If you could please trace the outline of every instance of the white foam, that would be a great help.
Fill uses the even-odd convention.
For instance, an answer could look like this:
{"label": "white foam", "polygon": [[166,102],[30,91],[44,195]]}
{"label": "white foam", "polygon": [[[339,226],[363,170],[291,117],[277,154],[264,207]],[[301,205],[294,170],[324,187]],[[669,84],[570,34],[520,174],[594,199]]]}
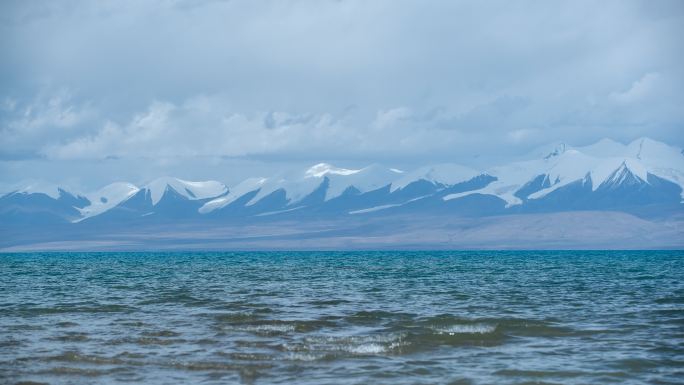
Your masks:
{"label": "white foam", "polygon": [[278,324],[274,325],[265,325],[247,326],[243,328],[239,328],[241,330],[253,332],[278,332],[282,333],[291,332],[295,331],[295,326],[290,324]]}
{"label": "white foam", "polygon": [[356,346],[349,346],[346,350],[351,353],[358,354],[378,354],[386,352],[387,348],[379,344],[373,343],[367,343],[369,344],[364,344]]}
{"label": "white foam", "polygon": [[457,335],[458,334],[485,334],[494,332],[496,329],[496,327],[492,325],[482,324],[474,324],[468,325],[459,324],[455,325],[451,325],[446,327],[437,327],[433,329],[439,334]]}

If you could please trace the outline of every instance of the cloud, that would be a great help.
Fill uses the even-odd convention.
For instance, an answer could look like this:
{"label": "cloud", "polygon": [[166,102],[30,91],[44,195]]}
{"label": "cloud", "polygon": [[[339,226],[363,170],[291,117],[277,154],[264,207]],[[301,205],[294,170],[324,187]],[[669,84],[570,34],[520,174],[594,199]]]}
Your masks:
{"label": "cloud", "polygon": [[641,101],[651,96],[656,96],[657,89],[661,80],[661,77],[659,73],[648,73],[632,84],[631,87],[623,92],[615,92],[611,93],[610,97],[617,102],[627,104]]}
{"label": "cloud", "polygon": [[96,112],[88,105],[73,105],[70,93],[66,90],[60,90],[52,93],[37,95],[35,99],[27,103],[21,103],[14,99],[7,97],[3,104],[3,112],[0,116],[0,158],[7,158],[36,155],[36,149],[44,143],[67,137],[77,136],[89,128],[83,126],[96,117]]}
{"label": "cloud", "polygon": [[534,129],[518,129],[508,133],[508,138],[514,143],[518,143],[526,140],[534,135],[539,133],[539,131]]}
{"label": "cloud", "polygon": [[561,2],[509,1],[476,2],[316,1],[107,1],[89,2],[73,0],[56,3],[47,1],[5,2],[0,3],[0,85],[0,159],[16,162],[21,159],[45,159],[52,161],[158,158],[177,165],[194,158],[272,159],[275,164],[304,160],[315,163],[334,157],[341,160],[385,163],[451,161],[467,163],[477,157],[483,161],[523,153],[543,143],[561,140],[582,145],[606,136],[625,141],[646,135],[682,146],[684,75],[680,37],[684,34],[684,5],[679,1]]}
{"label": "cloud", "polygon": [[137,114],[123,126],[108,120],[95,134],[89,134],[60,143],[50,144],[41,149],[44,156],[54,159],[97,159],[131,157],[165,157],[224,156],[233,157],[268,154],[284,150],[297,150],[303,147],[332,146],[332,142],[324,143],[339,137],[336,133],[338,122],[328,115],[292,115],[281,112],[270,112],[249,116],[227,110],[219,98],[200,97],[178,105],[168,102],[154,101],[145,112]]}
{"label": "cloud", "polygon": [[[618,117],[625,126],[640,123],[644,116],[604,107],[595,112],[597,103],[606,106],[616,99],[614,92],[599,99],[568,102],[563,109],[551,109],[546,101],[503,95],[462,112],[444,106],[418,110],[401,107],[379,110],[372,115],[355,110],[346,110],[338,114],[313,112],[295,113],[284,111],[251,112],[235,111],[227,96],[221,94],[196,96],[177,104],[169,101],[152,101],[146,109],[120,123],[103,117],[89,120],[89,124],[99,126],[67,133],[83,113],[74,112],[75,107],[51,99],[41,108],[37,105],[34,119],[20,118],[9,126],[35,127],[62,130],[62,134],[36,142],[38,155],[47,159],[62,160],[78,159],[91,160],[130,158],[249,157],[308,159],[313,162],[328,157],[353,160],[358,159],[389,161],[402,158],[426,159],[425,163],[440,160],[466,162],[477,155],[490,154],[493,162],[500,156],[514,155],[530,147],[550,141],[550,130],[556,130],[556,137],[580,140],[587,137],[587,131],[575,130],[579,126],[591,126],[595,132],[589,132],[590,138],[600,132],[609,137]],[[635,98],[636,89],[643,93],[643,87],[636,84],[623,94]],[[546,120],[556,120],[556,127],[544,126]],[[23,132],[31,139],[27,128]]]}
{"label": "cloud", "polygon": [[380,130],[385,129],[389,127],[395,126],[401,122],[406,120],[412,116],[412,113],[410,109],[404,107],[392,108],[394,109],[384,110],[378,111],[375,119],[370,126]]}

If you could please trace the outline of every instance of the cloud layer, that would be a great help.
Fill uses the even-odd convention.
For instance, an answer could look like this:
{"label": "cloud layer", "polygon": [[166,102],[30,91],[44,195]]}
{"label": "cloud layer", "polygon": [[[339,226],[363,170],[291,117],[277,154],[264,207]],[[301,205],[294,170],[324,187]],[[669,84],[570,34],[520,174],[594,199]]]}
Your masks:
{"label": "cloud layer", "polygon": [[[0,4],[0,46],[5,60],[0,61],[0,169],[8,178],[37,173],[36,162],[63,163],[63,175],[68,178],[70,161],[91,162],[93,173],[106,161],[112,178],[132,175],[125,169],[134,159],[165,159],[167,165],[190,159],[201,168],[201,159],[239,160],[254,159],[275,164],[339,159],[348,162],[427,163],[435,161],[486,162],[524,152],[543,143],[560,140],[580,145],[606,136],[625,141],[644,135],[682,146],[684,122],[684,75],[679,37],[684,35],[684,5],[678,1],[441,2],[369,1],[161,1],[155,2],[121,1],[86,2],[10,1]],[[153,168],[148,172],[176,171],[170,166]]]}

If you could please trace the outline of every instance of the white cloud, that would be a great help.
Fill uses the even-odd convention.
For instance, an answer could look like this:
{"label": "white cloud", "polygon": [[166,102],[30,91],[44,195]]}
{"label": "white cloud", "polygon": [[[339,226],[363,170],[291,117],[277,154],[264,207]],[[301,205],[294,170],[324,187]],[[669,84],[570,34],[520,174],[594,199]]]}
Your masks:
{"label": "white cloud", "polygon": [[680,36],[684,35],[684,7],[681,2],[631,0],[616,2],[569,0],[550,3],[530,1],[455,2],[335,1],[253,1],[203,2],[191,7],[175,1],[114,1],[0,2],[2,24],[0,74],[0,157],[21,168],[16,159],[47,157],[51,161],[125,159],[153,158],[166,164],[189,164],[188,158],[217,159],[228,157],[271,159],[275,165],[303,160],[316,163],[332,157],[370,162],[416,162],[481,160],[523,152],[546,142],[561,140],[582,145],[606,136],[625,141],[647,135],[682,146],[684,76]]}
{"label": "white cloud", "polygon": [[407,119],[412,116],[411,110],[405,107],[400,107],[387,110],[378,111],[375,119],[372,124],[372,128],[373,127],[380,130],[393,126],[395,126],[402,121]]}
{"label": "white cloud", "polygon": [[[120,125],[108,120],[95,134],[89,134],[61,143],[50,143],[42,149],[43,154],[54,159],[103,159],[111,157],[146,157],[239,156],[269,154],[284,150],[294,151],[303,147],[312,148],[333,145],[337,135],[343,132],[338,126],[339,122],[327,114],[309,116],[305,118],[281,112],[255,115],[251,117],[218,107],[224,105],[219,98],[200,97],[190,100],[180,105],[164,102],[153,102],[145,112],[135,115],[126,125]],[[273,122],[265,123],[269,116],[276,116]]]}
{"label": "white cloud", "polygon": [[96,117],[96,112],[87,104],[78,105],[74,103],[70,93],[64,89],[53,93],[40,94],[26,103],[20,103],[16,99],[6,98],[3,104],[5,113],[0,115],[0,155],[4,156],[23,153],[35,154],[37,148],[44,144],[55,140],[77,136],[89,128],[83,126]]}
{"label": "white cloud", "polygon": [[656,95],[657,89],[661,81],[661,75],[655,71],[650,73],[647,73],[637,81],[633,82],[630,88],[623,92],[617,92],[611,93],[610,97],[617,102],[626,104],[638,102],[642,101],[652,96]]}
{"label": "white cloud", "polygon": [[535,135],[539,133],[539,131],[535,129],[518,129],[512,131],[508,133],[508,137],[511,141],[515,143],[519,143],[527,140]]}

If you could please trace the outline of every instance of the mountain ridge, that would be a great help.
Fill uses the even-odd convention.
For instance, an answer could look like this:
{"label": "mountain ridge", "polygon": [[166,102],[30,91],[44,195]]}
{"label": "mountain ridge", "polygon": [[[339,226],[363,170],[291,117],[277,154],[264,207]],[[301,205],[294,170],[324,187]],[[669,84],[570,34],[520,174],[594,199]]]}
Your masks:
{"label": "mountain ridge", "polygon": [[192,221],[204,219],[262,217],[283,217],[297,219],[343,216],[378,215],[400,212],[420,214],[426,210],[444,211],[453,215],[489,215],[543,210],[560,211],[584,209],[605,209],[643,212],[642,207],[662,206],[661,211],[684,208],[684,155],[681,150],[649,138],[640,138],[625,144],[605,138],[589,146],[575,147],[559,142],[535,150],[528,158],[483,170],[477,170],[454,163],[427,165],[414,170],[404,171],[375,164],[357,169],[340,168],[327,163],[318,163],[300,172],[248,179],[232,187],[213,180],[197,182],[171,177],[158,178],[141,187],[125,182],[115,182],[91,193],[79,194],[54,185],[34,183],[0,197],[0,217],[8,224],[49,222],[80,223],[113,221],[119,223],[157,220]]}

